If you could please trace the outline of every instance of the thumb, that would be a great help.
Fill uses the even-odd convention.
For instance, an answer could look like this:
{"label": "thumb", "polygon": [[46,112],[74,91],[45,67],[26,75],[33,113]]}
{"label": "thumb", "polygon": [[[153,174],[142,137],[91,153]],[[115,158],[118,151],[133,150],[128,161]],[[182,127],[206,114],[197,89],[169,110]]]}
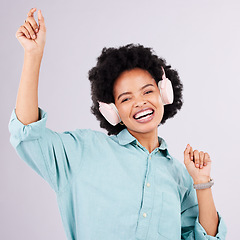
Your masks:
{"label": "thumb", "polygon": [[184,161],[185,165],[188,165],[191,161],[190,157],[191,155],[191,146],[188,144],[184,152]]}
{"label": "thumb", "polygon": [[39,30],[46,32],[46,28],[44,18],[42,14],[41,10],[38,10],[38,16]]}

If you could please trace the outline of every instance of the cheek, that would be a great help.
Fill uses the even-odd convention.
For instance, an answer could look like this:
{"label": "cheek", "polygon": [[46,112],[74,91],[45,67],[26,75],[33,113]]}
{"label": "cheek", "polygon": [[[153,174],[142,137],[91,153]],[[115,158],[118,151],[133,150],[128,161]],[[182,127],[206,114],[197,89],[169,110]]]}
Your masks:
{"label": "cheek", "polygon": [[164,106],[162,102],[160,102],[159,107],[160,105],[160,110],[162,113],[163,115],[164,111]]}
{"label": "cheek", "polygon": [[163,105],[162,99],[160,95],[160,92],[157,97],[157,100],[160,105]]}
{"label": "cheek", "polygon": [[153,98],[151,100],[152,103],[158,108],[162,109],[163,107],[162,98],[161,100],[160,94],[153,96]]}
{"label": "cheek", "polygon": [[121,118],[125,118],[125,117],[129,116],[129,109],[128,104],[124,103],[126,104],[119,105],[118,108],[117,106],[119,114]]}
{"label": "cheek", "polygon": [[164,106],[162,102],[160,95],[159,97],[155,98],[155,106],[157,107],[159,114],[163,115],[164,113]]}
{"label": "cheek", "polygon": [[161,116],[165,115],[164,114],[164,106],[162,104],[161,109]]}

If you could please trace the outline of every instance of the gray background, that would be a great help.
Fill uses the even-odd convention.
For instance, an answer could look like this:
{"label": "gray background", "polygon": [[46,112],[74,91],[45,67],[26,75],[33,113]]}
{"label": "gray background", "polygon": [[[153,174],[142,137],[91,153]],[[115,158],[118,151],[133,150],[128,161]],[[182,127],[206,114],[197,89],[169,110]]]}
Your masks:
{"label": "gray background", "polygon": [[9,1],[3,0],[0,8],[1,24],[1,52],[0,56],[1,80],[0,94],[1,98],[1,122],[0,212],[0,239],[30,239],[39,240],[66,239],[57,204],[55,194],[47,183],[20,159],[9,142],[8,122],[15,103],[23,62],[23,49],[15,37],[16,31],[23,23],[30,8],[35,7],[42,10],[47,28],[47,40],[40,73],[39,94],[39,106],[49,113],[47,127],[57,131],[74,130],[78,128],[89,128],[102,131],[96,119],[90,112],[91,99],[89,81],[87,77],[88,70],[96,64],[96,60],[103,47],[116,47],[130,43],[140,43],[154,49],[159,56],[166,58],[167,62],[179,71],[184,87],[184,104],[182,109],[175,117],[159,128],[159,135],[167,141],[171,154],[183,163],[183,152],[188,142],[195,148],[209,153],[213,162],[211,175],[216,182],[212,189],[217,210],[221,213],[228,227],[228,240],[236,239],[238,235],[240,194],[239,187],[239,138],[240,128],[239,99],[240,15],[240,1],[196,1],[192,0],[180,1],[155,1],[127,0],[77,1],[49,0],[33,1],[27,0]]}

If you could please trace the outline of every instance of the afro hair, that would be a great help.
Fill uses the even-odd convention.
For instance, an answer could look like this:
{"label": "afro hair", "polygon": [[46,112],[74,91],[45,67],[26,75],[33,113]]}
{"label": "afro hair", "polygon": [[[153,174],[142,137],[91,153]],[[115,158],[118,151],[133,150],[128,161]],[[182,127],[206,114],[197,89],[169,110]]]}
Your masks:
{"label": "afro hair", "polygon": [[161,124],[164,124],[166,120],[173,117],[181,108],[183,103],[182,94],[183,86],[179,78],[178,72],[176,70],[172,69],[170,65],[166,65],[166,60],[155,55],[153,49],[145,47],[139,44],[130,44],[117,48],[103,48],[101,55],[97,58],[97,62],[96,66],[89,70],[89,78],[91,85],[91,92],[92,102],[91,111],[100,122],[100,127],[105,129],[108,131],[108,135],[117,134],[127,126],[119,124],[112,126],[103,116],[100,112],[98,101],[109,103],[114,103],[113,89],[114,83],[121,73],[127,70],[131,70],[135,68],[140,68],[149,72],[155,80],[157,84],[162,78],[163,73],[162,68],[163,67],[165,71],[166,77],[168,77],[172,83],[174,94],[174,100],[172,104],[166,105],[164,107],[164,113]]}

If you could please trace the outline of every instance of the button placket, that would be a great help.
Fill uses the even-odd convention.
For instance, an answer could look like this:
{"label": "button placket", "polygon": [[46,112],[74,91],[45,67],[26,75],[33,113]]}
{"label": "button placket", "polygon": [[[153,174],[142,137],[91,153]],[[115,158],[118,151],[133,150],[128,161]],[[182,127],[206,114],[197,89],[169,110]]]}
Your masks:
{"label": "button placket", "polygon": [[[148,160],[151,160],[152,159],[152,155],[150,154],[149,153]],[[150,183],[148,182],[147,181],[146,185],[149,189],[150,186]],[[149,167],[150,163],[148,161],[148,169],[149,171]],[[149,180],[149,179],[148,178],[148,180]]]}
{"label": "button placket", "polygon": [[151,222],[151,217],[153,205],[153,190],[154,189],[150,188],[150,183],[152,179],[153,176],[152,175],[153,173],[151,167],[152,165],[150,159],[152,158],[152,154],[148,154],[146,159],[147,161],[147,167],[146,171],[145,180],[143,191],[143,198],[142,200],[143,204],[141,207],[138,224],[137,231],[137,236],[140,237],[141,235],[141,239],[145,239],[146,238],[148,233],[149,225]]}

